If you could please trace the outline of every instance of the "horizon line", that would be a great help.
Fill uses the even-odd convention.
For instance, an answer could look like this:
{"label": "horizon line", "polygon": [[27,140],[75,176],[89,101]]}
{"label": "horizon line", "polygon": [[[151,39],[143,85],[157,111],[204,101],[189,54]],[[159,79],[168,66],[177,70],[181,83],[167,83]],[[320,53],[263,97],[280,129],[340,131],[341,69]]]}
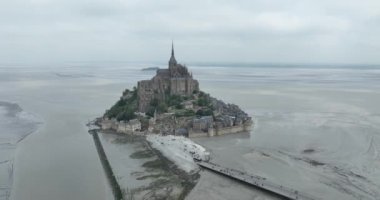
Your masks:
{"label": "horizon line", "polygon": [[[255,61],[199,61],[192,61],[190,62],[179,62],[179,63],[187,65],[213,66],[216,65],[228,66],[232,65],[247,66],[255,66],[259,65],[270,66],[313,66],[328,66],[332,67],[337,66],[348,66],[352,67],[357,66],[376,66],[380,67],[380,63],[354,63],[332,62],[279,62],[259,61],[255,62]],[[134,61],[118,60],[101,60],[103,61],[91,60],[76,61],[50,61],[40,62],[36,61],[30,62],[0,62],[0,65],[39,65],[62,64],[76,64],[84,63],[90,64],[101,63],[124,63],[136,64],[159,65],[166,65],[168,62],[158,61],[146,61],[138,60]]]}

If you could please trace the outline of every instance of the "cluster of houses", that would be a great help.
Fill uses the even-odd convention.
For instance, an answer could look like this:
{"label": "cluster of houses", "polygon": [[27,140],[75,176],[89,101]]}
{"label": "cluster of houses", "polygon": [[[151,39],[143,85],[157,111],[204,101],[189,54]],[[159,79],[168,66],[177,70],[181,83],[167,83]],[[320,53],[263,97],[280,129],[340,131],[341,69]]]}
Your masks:
{"label": "cluster of houses", "polygon": [[142,128],[142,124],[139,119],[134,119],[127,121],[117,121],[116,119],[112,119],[104,118],[100,121],[100,125],[103,130],[113,130],[119,133],[132,134],[140,133],[145,131],[154,132],[165,134],[169,134],[182,135],[189,137],[200,137],[222,135],[230,133],[234,133],[246,131],[250,130],[252,123],[251,118],[247,116],[243,117],[239,117],[226,115],[220,115],[216,117],[210,116],[205,116],[198,118],[196,117],[191,120],[191,123],[185,123],[188,125],[184,125],[184,123],[177,123],[179,122],[172,113],[166,113],[159,116],[150,119],[149,123],[147,128]]}

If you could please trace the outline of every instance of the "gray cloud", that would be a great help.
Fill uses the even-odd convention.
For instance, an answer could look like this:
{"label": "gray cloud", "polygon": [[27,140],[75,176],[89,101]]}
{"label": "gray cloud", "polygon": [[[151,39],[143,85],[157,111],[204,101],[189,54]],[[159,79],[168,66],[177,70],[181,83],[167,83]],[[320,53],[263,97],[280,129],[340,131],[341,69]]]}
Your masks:
{"label": "gray cloud", "polygon": [[208,0],[201,1],[147,0],[143,1],[135,0],[6,0],[0,2],[0,62],[48,62],[89,61],[167,61],[171,39],[175,39],[178,59],[184,62],[268,62],[277,63],[281,62],[302,63],[380,63],[380,58],[380,3],[376,0],[361,1],[357,0],[322,0],[318,1],[306,0],[242,0],[238,1]]}

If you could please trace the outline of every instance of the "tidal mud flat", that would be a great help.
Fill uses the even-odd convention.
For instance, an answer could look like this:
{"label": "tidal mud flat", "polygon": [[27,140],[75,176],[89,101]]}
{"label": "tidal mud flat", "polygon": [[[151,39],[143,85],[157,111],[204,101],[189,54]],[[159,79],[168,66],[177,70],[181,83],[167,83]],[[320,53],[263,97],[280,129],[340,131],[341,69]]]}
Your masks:
{"label": "tidal mud flat", "polygon": [[98,134],[100,144],[96,144],[97,146],[102,145],[105,154],[98,153],[102,159],[106,159],[109,163],[111,169],[104,168],[108,176],[114,176],[117,184],[110,182],[113,189],[115,198],[118,198],[118,188],[120,188],[122,199],[184,199],[196,184],[199,178],[199,171],[187,172],[177,167],[177,165],[161,154],[161,152],[152,147],[150,143],[146,140],[145,136],[141,136],[120,134],[111,131],[107,132],[96,130],[94,134]]}
{"label": "tidal mud flat", "polygon": [[99,156],[101,162],[106,175],[111,189],[115,200],[119,200],[123,199],[123,195],[120,186],[117,181],[111,167],[105,154],[104,149],[99,139],[99,138],[98,134],[96,130],[89,130],[89,132],[93,137],[94,142]]}
{"label": "tidal mud flat", "polygon": [[36,131],[42,122],[42,120],[35,116],[24,111],[18,104],[14,103],[0,101],[0,200],[7,200],[11,198],[11,193],[13,184],[14,170],[14,163],[15,151],[19,142],[20,142],[26,137],[30,134]]}

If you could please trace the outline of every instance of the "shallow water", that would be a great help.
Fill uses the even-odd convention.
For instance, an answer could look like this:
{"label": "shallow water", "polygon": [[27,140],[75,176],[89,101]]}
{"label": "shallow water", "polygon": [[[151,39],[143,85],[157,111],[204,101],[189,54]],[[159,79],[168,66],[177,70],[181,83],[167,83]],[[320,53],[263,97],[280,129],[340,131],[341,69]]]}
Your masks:
{"label": "shallow water", "polygon": [[[380,186],[379,152],[380,114],[380,89],[380,69],[374,68],[357,69],[353,68],[283,67],[239,67],[189,66],[202,89],[214,96],[239,105],[255,117],[256,128],[250,133],[216,138],[201,139],[197,141],[212,151],[215,162],[264,176],[279,183],[328,199],[334,198],[347,199],[379,199]],[[154,72],[140,71],[141,68],[153,65],[116,63],[95,65],[82,63],[78,64],[45,66],[0,66],[0,101],[16,102],[24,111],[40,116],[45,124],[36,132],[30,135],[20,142],[16,150],[12,195],[14,200],[23,199],[105,199],[109,197],[107,183],[92,140],[85,125],[88,121],[100,115],[120,97],[122,91],[135,85],[137,80],[147,79],[153,76]],[[211,191],[228,190],[228,183],[214,184],[201,180]],[[316,166],[310,164],[311,159],[324,164]],[[252,195],[236,196],[249,199]],[[312,153],[302,153],[308,149],[313,149]],[[9,175],[1,173],[1,180]]]}
{"label": "shallow water", "polygon": [[[106,107],[112,103],[124,86],[122,84],[118,85],[111,81],[111,86],[104,87],[108,82],[102,78],[93,79],[80,75],[85,72],[74,68],[26,67],[2,67],[0,75],[0,99],[9,102],[17,102],[23,109],[40,116],[45,123],[37,132],[30,135],[21,142],[15,152],[14,173],[12,191],[12,199],[33,199],[37,200],[50,199],[106,199],[110,197],[107,184],[94,144],[85,124],[91,119],[103,112]],[[62,73],[68,75],[63,77],[55,73]],[[9,175],[1,174],[1,180]],[[114,91],[109,93],[113,87],[118,88]],[[17,128],[21,124],[16,122]],[[12,185],[11,180],[7,184]]]}
{"label": "shallow water", "polygon": [[[234,71],[226,69],[220,72],[220,78],[216,80],[208,80],[208,88],[214,95],[231,102],[237,103],[255,117],[255,128],[251,133],[232,135],[216,138],[203,138],[195,140],[200,144],[211,150],[214,156],[213,161],[226,166],[235,168],[263,176],[276,182],[324,199],[380,199],[380,157],[378,153],[380,149],[380,107],[377,102],[380,102],[379,83],[380,71],[376,69],[361,70],[355,69],[286,69],[277,71],[272,68],[270,73],[264,69],[251,69],[251,74],[271,74],[264,78],[246,78],[254,76],[249,75],[239,78],[223,83],[217,80],[229,77]],[[306,78],[312,75],[319,78]],[[299,74],[310,74],[305,77]],[[193,194],[198,193],[195,189]],[[225,91],[229,91],[227,96]]]}

